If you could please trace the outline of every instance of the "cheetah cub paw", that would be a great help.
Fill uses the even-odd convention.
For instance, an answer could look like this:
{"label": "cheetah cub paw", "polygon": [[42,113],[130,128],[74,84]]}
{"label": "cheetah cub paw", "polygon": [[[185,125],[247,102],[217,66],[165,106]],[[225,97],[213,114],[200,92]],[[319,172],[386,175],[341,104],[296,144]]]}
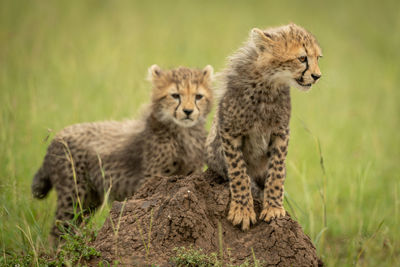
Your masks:
{"label": "cheetah cub paw", "polygon": [[266,222],[270,222],[272,219],[277,218],[284,217],[286,214],[286,212],[283,207],[276,207],[266,206],[262,211],[260,215],[260,219],[266,221]]}
{"label": "cheetah cub paw", "polygon": [[242,230],[244,231],[248,230],[250,226],[250,221],[252,224],[256,223],[256,215],[254,211],[253,204],[245,206],[241,204],[234,201],[231,201],[228,216],[228,220],[232,222],[233,225],[237,225],[242,224]]}

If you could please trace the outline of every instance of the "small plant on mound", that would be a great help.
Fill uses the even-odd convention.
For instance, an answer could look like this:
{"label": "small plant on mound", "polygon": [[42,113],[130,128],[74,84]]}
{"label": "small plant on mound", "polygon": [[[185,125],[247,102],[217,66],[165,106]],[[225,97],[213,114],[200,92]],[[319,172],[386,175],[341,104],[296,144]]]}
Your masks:
{"label": "small plant on mound", "polygon": [[93,257],[100,256],[100,252],[98,252],[95,248],[90,246],[89,243],[95,239],[97,232],[90,225],[86,225],[79,227],[70,223],[68,231],[64,231],[64,233],[61,237],[62,240],[57,252],[56,258],[54,263],[57,266],[65,265],[70,266],[81,266],[85,260],[89,260]]}
{"label": "small plant on mound", "polygon": [[173,263],[180,267],[187,266],[212,267],[220,267],[224,266],[231,267],[240,267],[257,266],[255,267],[261,266],[260,261],[255,258],[254,251],[252,256],[253,263],[252,265],[248,259],[243,263],[239,265],[232,264],[232,260],[230,257],[230,252],[228,249],[228,260],[224,262],[218,258],[218,254],[216,253],[207,254],[200,248],[197,249],[192,247],[187,248],[183,247],[174,248],[175,256],[170,259]]}
{"label": "small plant on mound", "polygon": [[201,267],[218,266],[222,266],[218,259],[217,253],[213,253],[209,255],[205,254],[201,248],[197,249],[196,249],[192,247],[186,248],[184,247],[174,248],[176,255],[170,259],[170,260],[178,266],[197,266]]}
{"label": "small plant on mound", "polygon": [[45,259],[40,258],[36,259],[33,253],[28,254],[28,255],[12,253],[8,252],[7,255],[3,255],[3,257],[0,257],[0,266],[8,267],[23,266],[52,266],[47,263]]}

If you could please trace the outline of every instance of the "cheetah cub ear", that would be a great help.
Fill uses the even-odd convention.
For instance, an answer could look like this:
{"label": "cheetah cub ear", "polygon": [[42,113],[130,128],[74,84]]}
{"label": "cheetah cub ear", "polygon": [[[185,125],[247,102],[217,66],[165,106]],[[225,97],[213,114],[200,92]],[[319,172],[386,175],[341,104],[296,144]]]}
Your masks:
{"label": "cheetah cub ear", "polygon": [[152,82],[154,82],[154,80],[160,78],[162,75],[162,71],[160,67],[158,65],[154,64],[148,70],[148,80]]}
{"label": "cheetah cub ear", "polygon": [[275,43],[273,34],[268,32],[265,32],[257,28],[253,28],[250,33],[250,38],[251,40],[254,44],[259,52],[269,51],[272,49],[270,49],[274,44]]}
{"label": "cheetah cub ear", "polygon": [[210,65],[208,65],[202,70],[204,79],[206,79],[210,81],[214,80],[213,79],[213,75],[214,71],[212,66]]}

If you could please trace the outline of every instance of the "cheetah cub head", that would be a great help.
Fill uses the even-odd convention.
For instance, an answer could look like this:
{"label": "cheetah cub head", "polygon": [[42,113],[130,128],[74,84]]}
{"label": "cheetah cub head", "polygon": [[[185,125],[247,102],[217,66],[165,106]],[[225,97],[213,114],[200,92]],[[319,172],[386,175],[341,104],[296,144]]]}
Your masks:
{"label": "cheetah cub head", "polygon": [[190,127],[194,126],[199,122],[204,122],[207,115],[211,111],[213,97],[211,87],[213,72],[213,68],[209,65],[202,69],[194,69],[183,67],[170,70],[162,70],[158,65],[154,65],[149,68],[149,78],[153,85],[153,93],[152,100],[153,108],[158,119],[164,122],[172,122],[182,127]]}
{"label": "cheetah cub head", "polygon": [[301,90],[306,91],[310,89],[312,85],[316,83],[321,76],[321,72],[318,65],[318,61],[322,56],[321,49],[315,37],[309,32],[303,28],[294,24],[263,30],[255,28],[251,32],[250,40],[254,45],[258,54],[256,65],[260,73],[266,76],[269,80],[277,85],[285,85],[295,87]]}

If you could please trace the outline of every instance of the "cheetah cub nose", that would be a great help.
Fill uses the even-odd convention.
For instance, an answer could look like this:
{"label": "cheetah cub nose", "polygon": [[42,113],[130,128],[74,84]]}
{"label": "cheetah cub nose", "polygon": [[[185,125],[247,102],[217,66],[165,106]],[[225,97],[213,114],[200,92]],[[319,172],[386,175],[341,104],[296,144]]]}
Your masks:
{"label": "cheetah cub nose", "polygon": [[192,115],[193,110],[191,109],[183,109],[184,113],[188,116],[190,116],[191,113]]}
{"label": "cheetah cub nose", "polygon": [[312,74],[311,75],[315,82],[316,81],[321,77],[321,75],[313,74]]}

